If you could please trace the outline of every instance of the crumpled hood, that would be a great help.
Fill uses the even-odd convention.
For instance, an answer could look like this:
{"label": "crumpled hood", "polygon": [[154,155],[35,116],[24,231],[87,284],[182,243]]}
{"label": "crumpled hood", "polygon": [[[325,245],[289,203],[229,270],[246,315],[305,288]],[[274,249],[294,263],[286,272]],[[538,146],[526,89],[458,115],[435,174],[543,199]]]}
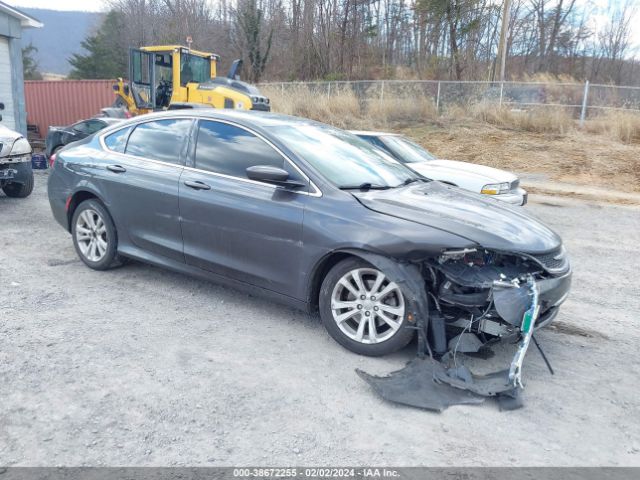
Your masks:
{"label": "crumpled hood", "polygon": [[374,211],[449,232],[472,241],[485,248],[506,251],[536,254],[550,251],[560,246],[562,242],[558,235],[522,209],[488,197],[445,185],[436,181],[432,182],[412,184],[408,186],[386,190],[354,191],[353,195],[366,207]]}

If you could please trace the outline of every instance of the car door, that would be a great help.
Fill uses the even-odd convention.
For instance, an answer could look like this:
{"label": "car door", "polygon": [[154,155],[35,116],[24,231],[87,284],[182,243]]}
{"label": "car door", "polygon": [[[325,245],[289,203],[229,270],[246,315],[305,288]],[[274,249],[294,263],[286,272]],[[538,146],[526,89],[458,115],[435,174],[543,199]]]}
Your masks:
{"label": "car door", "polygon": [[[185,168],[180,181],[180,208],[185,258],[187,263],[231,278],[293,297],[299,275],[302,250],[302,226],[305,203],[308,198],[308,180],[277,150],[261,137],[243,127],[220,121],[200,120],[197,127],[195,148],[192,154],[193,166]],[[286,169],[292,178],[306,182],[306,187],[293,190],[247,179],[246,168],[254,165],[268,165]]]}
{"label": "car door", "polygon": [[153,254],[184,262],[182,239],[179,217],[179,184],[187,148],[189,135],[194,121],[189,118],[173,118],[149,121],[118,131],[104,138],[105,145],[109,151],[103,175],[103,187],[110,202],[113,216],[120,236],[125,235],[133,246]]}

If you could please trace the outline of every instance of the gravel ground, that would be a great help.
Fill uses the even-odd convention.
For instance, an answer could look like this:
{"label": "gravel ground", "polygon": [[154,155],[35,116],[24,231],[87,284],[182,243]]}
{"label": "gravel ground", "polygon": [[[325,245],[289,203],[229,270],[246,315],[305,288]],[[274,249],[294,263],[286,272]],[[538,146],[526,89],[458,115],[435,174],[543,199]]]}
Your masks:
{"label": "gravel ground", "polygon": [[35,194],[21,201],[0,196],[0,465],[42,466],[117,465],[426,465],[435,466],[640,465],[640,365],[638,361],[640,297],[638,291],[640,209],[549,197],[534,197],[527,208],[550,224],[563,235],[575,266],[574,289],[555,324],[538,335],[555,368],[556,375],[551,377],[533,346],[525,362],[525,409],[501,413],[493,400],[479,406],[457,406],[437,414],[383,402],[354,372],[355,367],[378,374],[393,371],[414,355],[414,345],[390,357],[374,359],[353,355],[332,341],[317,320],[304,314],[231,289],[137,263],[107,272],[92,272],[77,259],[68,234],[53,221],[46,197],[46,174],[38,172]]}

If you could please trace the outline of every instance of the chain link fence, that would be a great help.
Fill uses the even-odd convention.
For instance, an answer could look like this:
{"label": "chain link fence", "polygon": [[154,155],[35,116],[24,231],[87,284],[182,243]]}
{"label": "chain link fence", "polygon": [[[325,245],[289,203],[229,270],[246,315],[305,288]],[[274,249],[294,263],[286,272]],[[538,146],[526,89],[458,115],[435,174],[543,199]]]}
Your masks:
{"label": "chain link fence", "polygon": [[484,102],[515,109],[527,109],[545,107],[567,108],[582,121],[590,115],[607,110],[631,110],[640,111],[640,87],[618,86],[584,83],[499,82],[407,80],[374,80],[368,81],[285,82],[260,84],[272,91],[278,91],[284,96],[296,94],[306,88],[312,96],[321,100],[346,91],[352,92],[362,104],[377,100],[426,98],[431,100],[440,112],[454,105],[467,106]]}

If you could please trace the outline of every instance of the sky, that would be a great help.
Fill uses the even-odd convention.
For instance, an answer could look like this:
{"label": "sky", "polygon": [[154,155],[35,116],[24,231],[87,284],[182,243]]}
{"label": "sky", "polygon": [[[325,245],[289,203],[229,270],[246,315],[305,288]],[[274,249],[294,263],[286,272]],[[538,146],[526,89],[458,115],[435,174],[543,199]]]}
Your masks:
{"label": "sky", "polygon": [[[43,8],[57,10],[104,11],[107,6],[107,0],[3,0],[9,4],[18,7]],[[607,15],[604,13],[609,3],[615,4],[617,2],[621,3],[626,0],[578,0],[578,3],[587,4],[594,8],[590,16],[590,23],[593,29],[597,31],[599,25],[604,24],[607,20]],[[632,43],[636,50],[640,47],[640,28],[634,28],[632,32]],[[638,7],[640,6],[640,0],[630,0]],[[640,12],[638,12],[638,17],[640,17]],[[640,22],[640,18],[635,19]],[[495,1],[500,2],[500,0]]]}
{"label": "sky", "polygon": [[18,7],[39,8],[55,10],[80,11],[101,11],[105,9],[106,5],[106,1],[102,0],[4,0],[7,4]]}

